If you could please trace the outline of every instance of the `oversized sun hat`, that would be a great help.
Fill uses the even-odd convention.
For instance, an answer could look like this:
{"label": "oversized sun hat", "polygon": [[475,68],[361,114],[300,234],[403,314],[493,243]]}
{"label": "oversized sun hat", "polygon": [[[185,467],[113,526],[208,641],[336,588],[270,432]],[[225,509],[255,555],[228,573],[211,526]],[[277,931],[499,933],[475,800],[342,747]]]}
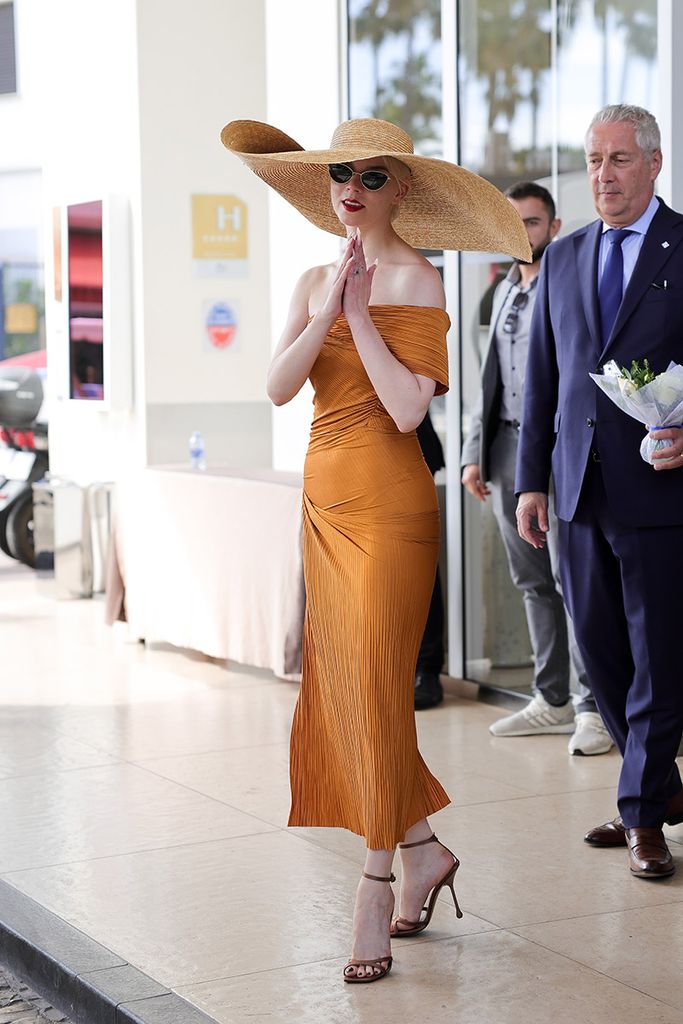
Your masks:
{"label": "oversized sun hat", "polygon": [[224,145],[316,226],[340,236],[347,234],[331,206],[328,164],[384,157],[397,158],[411,170],[410,189],[393,222],[394,230],[410,245],[421,248],[499,252],[530,262],[532,254],[524,224],[512,205],[495,186],[478,175],[450,162],[414,154],[411,137],[399,127],[380,119],[354,119],[342,123],[334,132],[330,148],[325,150],[306,150],[282,131],[265,123],[249,120],[233,120],[222,129],[221,138]]}

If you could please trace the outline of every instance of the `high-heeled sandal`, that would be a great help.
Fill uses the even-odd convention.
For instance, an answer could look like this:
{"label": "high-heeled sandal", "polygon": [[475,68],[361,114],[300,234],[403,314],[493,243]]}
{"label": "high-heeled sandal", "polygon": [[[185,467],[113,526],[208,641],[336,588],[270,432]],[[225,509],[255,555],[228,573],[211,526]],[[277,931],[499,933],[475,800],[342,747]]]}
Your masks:
{"label": "high-heeled sandal", "polygon": [[[386,976],[391,970],[393,959],[391,955],[369,960],[357,959],[350,959],[344,969],[344,981],[348,983],[365,983],[377,981]],[[393,873],[388,877],[375,876],[362,871],[363,876],[367,879],[380,882],[391,883],[397,881]],[[346,974],[350,968],[362,967],[373,969],[371,973],[359,977],[357,973],[352,975]]]}
{"label": "high-heeled sandal", "polygon": [[[430,891],[417,921],[410,921],[401,917],[395,918],[391,925],[390,932],[391,938],[405,937],[412,936],[424,930],[430,923],[440,891],[446,886],[451,890],[457,918],[462,918],[463,914],[459,906],[453,883],[455,875],[460,865],[458,858],[448,848],[444,847],[454,858],[454,863],[440,881],[436,883]],[[439,842],[434,833],[429,838],[409,844],[399,844],[399,849],[405,849],[419,846],[434,842]]]}

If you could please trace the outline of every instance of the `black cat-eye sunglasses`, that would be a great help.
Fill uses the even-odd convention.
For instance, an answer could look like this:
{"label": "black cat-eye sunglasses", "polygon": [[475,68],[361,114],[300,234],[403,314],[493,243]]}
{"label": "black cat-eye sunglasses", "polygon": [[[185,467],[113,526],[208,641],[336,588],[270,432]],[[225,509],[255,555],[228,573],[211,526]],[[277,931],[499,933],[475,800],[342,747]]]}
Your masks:
{"label": "black cat-eye sunglasses", "polygon": [[358,174],[362,185],[367,191],[377,191],[383,187],[390,178],[388,173],[378,169],[375,170],[371,169],[360,172],[356,172],[349,165],[342,163],[328,164],[328,169],[331,179],[337,183],[341,184],[350,181],[354,174]]}

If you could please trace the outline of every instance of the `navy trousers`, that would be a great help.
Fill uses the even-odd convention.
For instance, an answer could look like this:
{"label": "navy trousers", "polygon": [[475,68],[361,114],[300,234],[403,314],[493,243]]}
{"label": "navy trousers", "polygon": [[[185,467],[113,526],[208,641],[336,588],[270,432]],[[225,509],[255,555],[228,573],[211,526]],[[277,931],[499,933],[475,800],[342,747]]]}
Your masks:
{"label": "navy trousers", "polygon": [[665,819],[667,801],[682,788],[675,760],[683,730],[683,527],[632,528],[623,526],[608,504],[599,463],[590,460],[574,520],[558,520],[561,575],[564,595],[600,714],[623,758],[618,794],[618,808],[626,826],[660,827]]}

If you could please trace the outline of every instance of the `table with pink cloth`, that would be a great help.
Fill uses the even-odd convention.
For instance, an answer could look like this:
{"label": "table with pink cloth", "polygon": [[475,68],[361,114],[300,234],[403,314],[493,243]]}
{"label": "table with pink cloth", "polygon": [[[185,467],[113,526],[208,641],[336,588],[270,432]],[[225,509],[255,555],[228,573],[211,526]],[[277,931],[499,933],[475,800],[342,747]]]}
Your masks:
{"label": "table with pink cloth", "polygon": [[108,565],[106,612],[107,622],[126,619],[132,637],[193,649],[214,657],[272,670],[280,678],[296,678],[300,672],[302,628],[305,602],[301,554],[301,475],[270,470],[238,470],[216,467],[198,472],[178,465],[146,468],[121,480],[116,487],[113,535]]}

